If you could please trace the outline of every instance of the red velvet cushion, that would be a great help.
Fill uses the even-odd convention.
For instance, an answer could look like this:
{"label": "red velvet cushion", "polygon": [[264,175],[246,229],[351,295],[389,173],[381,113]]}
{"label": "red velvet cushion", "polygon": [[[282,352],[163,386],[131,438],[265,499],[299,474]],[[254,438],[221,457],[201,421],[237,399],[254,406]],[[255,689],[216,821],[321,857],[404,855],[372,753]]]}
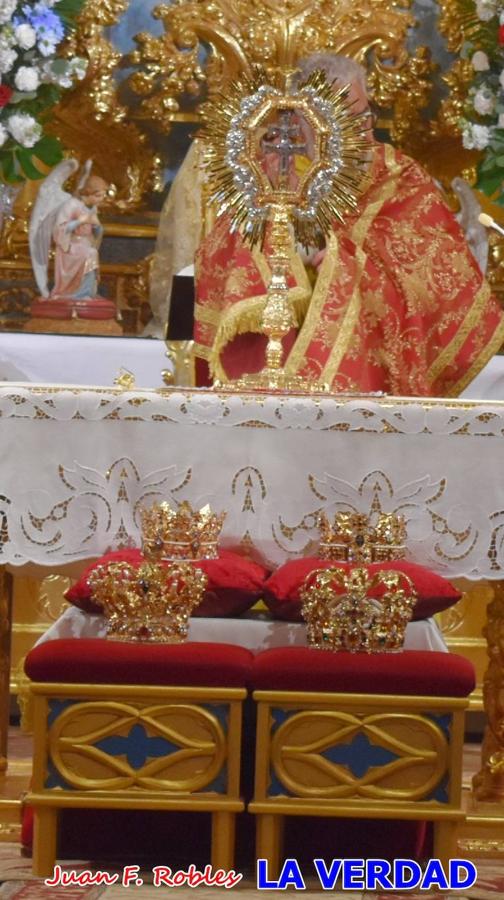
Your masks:
{"label": "red velvet cushion", "polygon": [[264,586],[270,572],[262,566],[232,551],[226,550],[221,550],[217,559],[200,561],[197,565],[206,573],[208,580],[207,589],[203,602],[193,611],[193,616],[206,617],[223,617],[237,615],[251,608],[262,595]]}
{"label": "red velvet cushion", "polygon": [[[313,558],[304,558],[287,562],[281,567],[267,580],[265,585],[264,600],[275,618],[289,621],[302,622],[300,591],[307,576],[316,569],[336,567],[348,570],[352,564]],[[367,568],[371,573],[387,569],[401,572],[410,578],[415,587],[418,598],[414,608],[412,619],[418,620],[427,618],[450,607],[461,598],[461,594],[451,583],[441,576],[413,563],[402,561],[372,563]]]}
{"label": "red velvet cushion", "polygon": [[32,649],[25,659],[25,672],[32,681],[86,684],[119,684],[170,685],[222,687],[242,687],[248,685],[253,655],[247,648],[226,644],[206,643],[163,644],[151,643],[147,644],[93,639],[63,639],[46,642]]}
{"label": "red velvet cushion", "polygon": [[[262,594],[263,587],[269,573],[264,567],[229,550],[221,550],[217,559],[199,561],[195,564],[206,573],[208,580],[207,588],[202,603],[192,614],[196,616],[215,617],[235,616],[251,608]],[[66,592],[65,597],[72,604],[90,613],[101,613],[101,607],[94,602],[88,580],[90,573],[99,565],[124,561],[139,567],[144,560],[141,549],[136,549],[117,551],[106,554],[87,568],[76,583]]]}
{"label": "red velvet cushion", "polygon": [[470,694],[475,686],[475,674],[473,665],[465,658],[454,654],[425,651],[405,651],[393,654],[355,654],[344,652],[335,653],[303,647],[285,647],[264,651],[255,657],[252,669],[252,685],[254,689],[267,690],[320,691],[352,693],[454,697],[464,697]]}

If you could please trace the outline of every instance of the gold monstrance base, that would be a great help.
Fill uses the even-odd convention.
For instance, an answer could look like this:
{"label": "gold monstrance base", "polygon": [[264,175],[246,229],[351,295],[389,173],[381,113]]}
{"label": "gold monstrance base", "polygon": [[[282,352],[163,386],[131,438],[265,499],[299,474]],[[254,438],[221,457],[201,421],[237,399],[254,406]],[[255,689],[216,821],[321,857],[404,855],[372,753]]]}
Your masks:
{"label": "gold monstrance base", "polygon": [[326,383],[313,382],[300,375],[290,374],[281,369],[266,368],[257,373],[250,374],[220,386],[232,391],[262,390],[270,392],[275,391],[298,393],[326,393],[330,392],[330,386]]}

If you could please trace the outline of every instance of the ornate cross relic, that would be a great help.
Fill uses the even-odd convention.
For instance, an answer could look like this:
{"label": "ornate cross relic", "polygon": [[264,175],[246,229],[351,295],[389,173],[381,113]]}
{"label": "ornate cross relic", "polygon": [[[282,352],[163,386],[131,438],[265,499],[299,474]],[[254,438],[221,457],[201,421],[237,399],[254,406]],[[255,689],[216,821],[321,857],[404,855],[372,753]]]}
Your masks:
{"label": "ornate cross relic", "polygon": [[271,123],[261,142],[264,152],[268,154],[274,154],[280,157],[279,176],[279,187],[285,187],[289,171],[290,160],[297,154],[301,154],[306,151],[307,145],[297,140],[300,134],[300,124],[293,120],[295,111],[291,109],[279,109],[279,121]]}

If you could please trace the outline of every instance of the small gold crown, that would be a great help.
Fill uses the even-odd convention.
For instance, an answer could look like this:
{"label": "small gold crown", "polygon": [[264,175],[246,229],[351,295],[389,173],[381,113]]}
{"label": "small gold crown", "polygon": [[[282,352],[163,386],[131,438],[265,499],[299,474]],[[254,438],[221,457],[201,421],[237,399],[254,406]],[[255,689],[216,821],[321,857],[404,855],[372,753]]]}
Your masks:
{"label": "small gold crown", "polygon": [[337,512],[332,523],[323,512],[319,517],[319,526],[321,537],[319,548],[319,556],[324,559],[363,563],[398,560],[405,557],[405,546],[407,535],[405,521],[401,515],[380,513],[368,515],[357,513]]}
{"label": "small gold crown", "polygon": [[177,509],[172,509],[167,502],[162,502],[142,511],[142,547],[145,557],[150,560],[195,560],[216,558],[218,554],[218,541],[226,513],[214,514],[208,505],[199,510],[194,511],[189,503],[183,501]]}
{"label": "small gold crown", "polygon": [[173,564],[169,566],[146,561],[137,568],[126,562],[117,562],[106,565],[98,565],[89,576],[88,581],[92,589],[93,600],[102,607],[108,622],[108,636],[121,640],[132,641],[154,641],[176,643],[184,641],[187,637],[190,617],[193,608],[201,602],[207,583],[207,577],[201,570],[188,563]]}
{"label": "small gold crown", "polygon": [[415,590],[410,579],[402,573],[385,570],[371,574],[364,568],[354,568],[350,572],[337,568],[313,571],[306,579],[300,594],[303,603],[302,613],[307,623],[307,637],[309,645],[322,649],[372,653],[396,651],[403,646],[406,626],[411,619],[416,598]]}

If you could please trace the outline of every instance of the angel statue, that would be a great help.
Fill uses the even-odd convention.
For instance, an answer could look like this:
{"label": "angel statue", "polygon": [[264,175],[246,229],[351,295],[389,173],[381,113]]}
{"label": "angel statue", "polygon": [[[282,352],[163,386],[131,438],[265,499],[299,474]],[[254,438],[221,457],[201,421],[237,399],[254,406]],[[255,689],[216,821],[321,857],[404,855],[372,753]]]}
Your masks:
{"label": "angel statue", "polygon": [[[53,169],[40,188],[30,221],[29,238],[31,259],[34,273],[41,295],[32,305],[31,313],[33,317],[105,319],[116,317],[115,303],[98,295],[99,258],[98,251],[104,231],[98,217],[98,209],[106,198],[109,185],[101,177],[91,174],[91,160],[84,165],[74,196],[64,190],[63,186],[68,179],[77,172],[79,165],[75,159],[66,159]],[[54,286],[49,292],[48,281],[48,262],[52,243],[55,249]]]}

